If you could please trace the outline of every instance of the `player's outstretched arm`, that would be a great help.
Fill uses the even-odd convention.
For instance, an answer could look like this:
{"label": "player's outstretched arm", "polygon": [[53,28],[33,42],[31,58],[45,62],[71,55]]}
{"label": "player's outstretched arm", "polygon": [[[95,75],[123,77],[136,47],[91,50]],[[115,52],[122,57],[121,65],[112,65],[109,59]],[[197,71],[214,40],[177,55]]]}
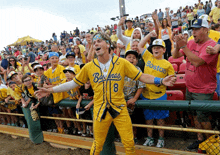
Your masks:
{"label": "player's outstretched arm", "polygon": [[75,84],[75,81],[72,80],[72,81],[64,83],[60,85],[50,88],[38,88],[39,90],[35,92],[35,94],[39,99],[44,97],[51,93],[56,93],[68,91],[75,88],[79,86],[76,82]]}
{"label": "player's outstretched arm", "polygon": [[160,78],[152,76],[153,75],[146,74],[142,74],[138,80],[139,80],[144,83],[149,84],[162,84],[166,86],[174,86],[172,85],[176,82],[176,78],[175,75],[171,75],[164,78]]}

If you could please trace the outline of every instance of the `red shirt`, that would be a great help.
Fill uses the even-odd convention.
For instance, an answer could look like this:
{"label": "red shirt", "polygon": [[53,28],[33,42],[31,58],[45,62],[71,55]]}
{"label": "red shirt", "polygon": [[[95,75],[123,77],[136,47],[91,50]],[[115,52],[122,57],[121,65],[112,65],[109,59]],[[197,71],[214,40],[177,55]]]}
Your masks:
{"label": "red shirt", "polygon": [[[197,67],[193,66],[189,60],[187,58],[186,61],[186,70],[185,74],[186,86],[189,91],[190,92],[197,93],[210,94],[214,92],[216,88],[216,79],[217,69],[216,69],[218,58],[218,54],[211,55],[206,53],[206,47],[209,46],[213,46],[213,48],[216,44],[216,42],[211,39],[202,44],[198,44],[193,41],[195,40],[190,40],[187,44],[188,50],[189,48],[192,52],[193,53],[198,56],[206,62],[204,64]],[[184,55],[185,55],[183,51],[181,51]]]}
{"label": "red shirt", "polygon": [[20,53],[21,52],[17,50],[14,54],[15,57],[17,57]]}

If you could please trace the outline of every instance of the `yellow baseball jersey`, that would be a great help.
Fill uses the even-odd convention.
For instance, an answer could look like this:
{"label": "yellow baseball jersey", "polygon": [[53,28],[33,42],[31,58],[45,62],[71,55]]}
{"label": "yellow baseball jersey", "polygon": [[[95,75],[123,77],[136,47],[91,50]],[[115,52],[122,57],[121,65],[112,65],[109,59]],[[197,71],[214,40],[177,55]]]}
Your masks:
{"label": "yellow baseball jersey", "polygon": [[117,42],[118,38],[116,34],[115,35],[111,35],[111,37],[110,37],[112,42],[115,42],[113,41]]}
{"label": "yellow baseball jersey", "polygon": [[[164,78],[169,75],[174,75],[175,73],[174,69],[171,63],[164,59],[159,60],[153,57],[153,56],[148,50],[144,50],[142,54],[142,57],[145,63],[144,73],[149,74],[155,76],[155,77]],[[146,98],[151,99],[155,99],[159,98],[165,94],[166,92],[166,86],[164,85],[146,84],[146,88],[144,88],[142,95]]]}
{"label": "yellow baseball jersey", "polygon": [[129,30],[128,29],[124,31],[125,36],[130,37],[131,37],[132,34],[134,30],[134,28],[133,28]]}
{"label": "yellow baseball jersey", "polygon": [[80,72],[74,79],[74,80],[77,84],[82,85],[88,81],[89,79],[94,92],[94,119],[101,121],[105,115],[105,112],[106,108],[111,110],[114,111],[114,116],[111,117],[115,118],[118,114],[119,115],[122,109],[122,107],[126,106],[126,102],[124,98],[123,87],[124,89],[124,80],[125,76],[126,76],[134,80],[138,80],[142,74],[135,66],[126,60],[122,58],[116,57],[118,56],[113,56],[109,67],[107,77],[104,77],[104,76],[101,70],[98,59],[95,59],[84,66]]}
{"label": "yellow baseball jersey", "polygon": [[0,101],[3,101],[6,97],[7,99],[7,89],[6,88],[2,88],[1,90],[0,88]]}
{"label": "yellow baseball jersey", "polygon": [[86,50],[84,46],[80,44],[80,45],[77,46],[80,48],[80,52],[82,57],[82,61],[85,65],[86,61],[86,58],[84,54],[84,50],[85,52]]}
{"label": "yellow baseball jersey", "polygon": [[[210,38],[216,42],[218,42],[218,41],[220,38],[220,32],[212,30],[210,30],[209,33],[209,38]],[[220,54],[218,57],[217,68],[216,66],[217,70],[217,74],[218,73],[220,72]],[[192,35],[188,40],[188,41],[194,39],[194,38]]]}
{"label": "yellow baseball jersey", "polygon": [[[79,93],[79,88],[77,87],[73,89],[66,92],[63,92],[63,99],[69,98],[73,100],[78,100],[79,99],[80,91]],[[61,82],[64,83],[66,82],[66,79],[65,79]]]}
{"label": "yellow baseball jersey", "polygon": [[[44,72],[44,74],[49,80],[52,85],[56,85],[60,84],[65,77],[65,73],[64,75],[63,70],[66,68],[62,67],[64,66],[58,65],[56,69],[54,70],[56,71],[52,71],[52,67],[48,69],[48,70]],[[63,93],[53,93],[53,97],[54,101],[55,104],[59,102],[59,101],[63,99]]]}

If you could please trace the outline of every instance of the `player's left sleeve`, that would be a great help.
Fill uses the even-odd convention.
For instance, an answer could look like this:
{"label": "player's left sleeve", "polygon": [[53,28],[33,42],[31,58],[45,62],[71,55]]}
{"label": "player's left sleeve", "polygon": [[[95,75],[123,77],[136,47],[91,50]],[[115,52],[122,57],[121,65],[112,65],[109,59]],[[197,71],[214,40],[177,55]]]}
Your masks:
{"label": "player's left sleeve", "polygon": [[124,64],[125,76],[126,76],[134,80],[135,80],[139,79],[142,74],[142,72],[138,70],[135,66],[128,61],[126,60],[124,60]]}

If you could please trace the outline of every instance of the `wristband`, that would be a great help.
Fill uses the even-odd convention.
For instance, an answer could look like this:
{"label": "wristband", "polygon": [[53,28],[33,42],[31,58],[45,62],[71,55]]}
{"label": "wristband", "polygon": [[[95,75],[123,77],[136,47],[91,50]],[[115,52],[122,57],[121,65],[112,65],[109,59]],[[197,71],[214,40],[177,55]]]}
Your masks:
{"label": "wristband", "polygon": [[154,80],[154,84],[162,84],[163,78],[161,78],[155,77]]}

